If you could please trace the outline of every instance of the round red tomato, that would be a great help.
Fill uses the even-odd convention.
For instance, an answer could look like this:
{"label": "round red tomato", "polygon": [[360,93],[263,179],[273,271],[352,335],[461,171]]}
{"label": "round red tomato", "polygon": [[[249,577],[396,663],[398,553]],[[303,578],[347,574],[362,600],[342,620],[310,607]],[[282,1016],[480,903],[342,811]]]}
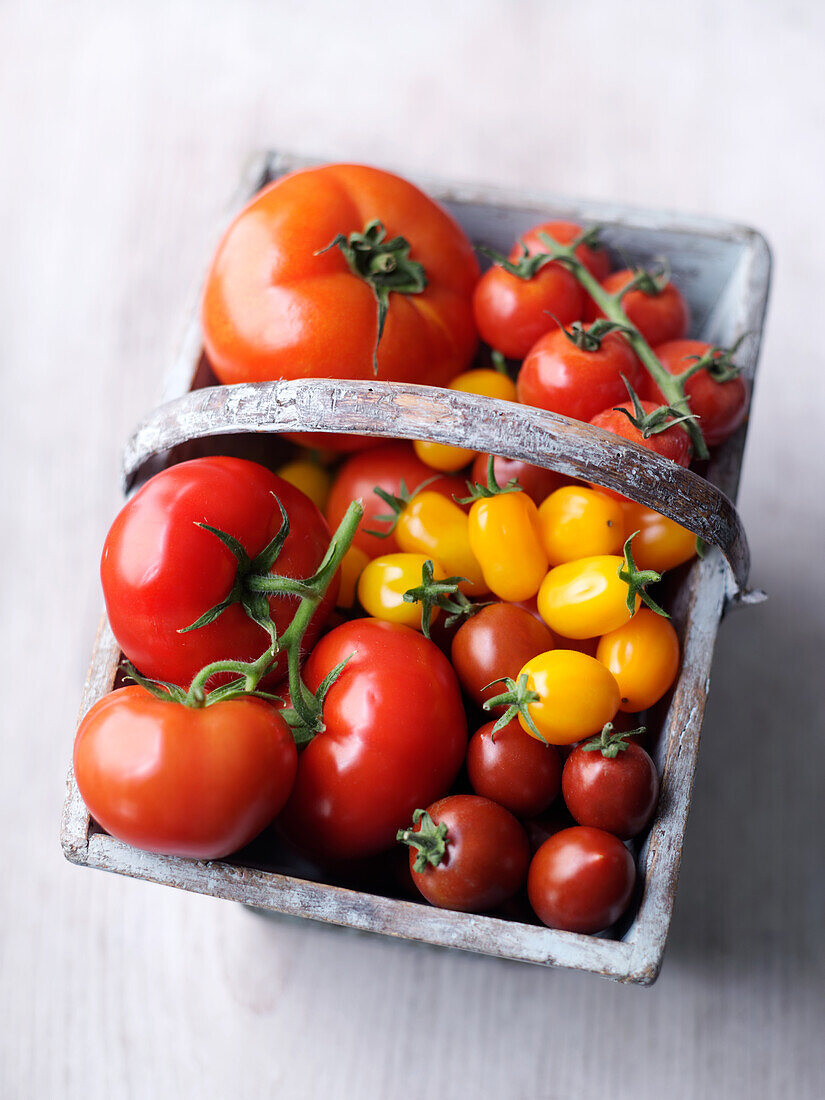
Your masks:
{"label": "round red tomato", "polygon": [[[524,492],[538,505],[555,490],[570,483],[572,479],[560,473],[519,460],[494,456],[494,470],[495,480],[500,486],[504,486],[513,479],[517,480]],[[488,454],[479,454],[474,461],[471,474],[472,481],[483,485],[487,483],[488,469]]]}
{"label": "round red tomato", "polygon": [[466,763],[470,784],[476,793],[492,800],[519,817],[531,817],[544,812],[559,794],[561,780],[561,763],[557,749],[528,735],[515,717],[493,734],[494,722],[487,723],[475,732],[469,742]]}
{"label": "round red tomato", "polygon": [[[644,289],[632,289],[622,299],[622,305],[628,318],[651,346],[684,337],[688,329],[689,313],[686,301],[672,282],[668,282],[661,290],[651,293]],[[630,269],[611,273],[603,282],[603,287],[609,294],[616,294],[634,278],[636,273]],[[600,316],[600,311],[594,309],[591,315]]]}
{"label": "round red tomato", "polygon": [[282,809],[294,782],[298,754],[290,730],[276,709],[264,700],[251,697],[236,698],[197,708],[157,698],[140,686],[126,686],[101,698],[84,717],[76,736],[73,760],[74,772],[80,793],[93,818],[115,838],[143,850],[207,860],[223,858],[252,841]]}
{"label": "round red tomato", "polygon": [[[729,437],[744,420],[748,410],[748,391],[743,377],[738,375],[725,381],[717,381],[703,368],[685,382],[685,391],[691,411],[699,418],[698,425],[708,446],[716,446]],[[696,340],[674,340],[655,347],[656,354],[663,366],[673,375],[681,374],[695,363],[695,357],[702,357],[712,350],[712,345]],[[653,379],[647,376],[643,383],[642,396],[658,404],[666,403]],[[721,350],[718,357],[724,354]]]}
{"label": "round red tomato", "polygon": [[[560,263],[550,262],[540,267],[531,277],[521,278],[496,263],[484,273],[476,286],[473,302],[474,314],[479,333],[488,344],[509,358],[522,359],[541,336],[557,327],[557,321],[566,326],[584,316],[585,293],[573,274]],[[547,254],[547,247],[538,235],[544,231],[561,244],[570,244],[581,232],[580,227],[569,222],[549,222],[534,227],[515,244],[508,258],[514,264],[523,258],[525,246],[528,256]],[[606,272],[606,254],[581,245],[576,253],[599,279]]]}
{"label": "round red tomato", "polygon": [[[642,432],[619,409],[627,410],[631,415],[635,415],[634,404],[628,400],[612,408],[607,408],[593,417],[589,422],[593,425],[635,443],[680,465],[686,467],[690,464],[692,453],[692,446],[688,435],[680,424],[675,424],[664,431],[652,434],[645,438]],[[592,487],[607,495],[620,500],[626,499],[623,495],[594,483]],[[641,401],[641,406],[645,414],[652,413],[658,406],[650,401]]]}
{"label": "round red tomato", "polygon": [[614,332],[603,337],[597,350],[587,350],[577,345],[563,332],[557,329],[543,337],[532,347],[523,364],[517,380],[518,398],[521,402],[581,421],[587,421],[604,409],[627,399],[627,390],[622,375],[637,389],[641,382],[643,368],[624,337]]}
{"label": "round red tomato", "polygon": [[324,729],[302,751],[293,793],[280,819],[287,837],[301,849],[324,859],[349,859],[374,855],[392,846],[398,829],[409,824],[413,812],[447,793],[463,761],[467,740],[466,718],[455,673],[436,645],[408,627],[365,618],[342,624],[319,641],[305,666],[304,677],[309,690],[316,691],[324,677],[342,661],[348,662],[329,691],[323,705]]}
{"label": "round red tomato", "polygon": [[[118,514],[107,536],[101,562],[101,576],[109,623],[124,654],[147,677],[186,686],[206,664],[227,659],[254,661],[268,648],[268,633],[235,602],[212,622],[185,633],[179,633],[229,596],[238,575],[238,559],[214,534],[197,525],[205,523],[239,540],[250,559],[262,551],[281,528],[280,500],[289,517],[290,531],[271,572],[291,578],[308,579],[320,565],[331,539],[327,524],[315,505],[298,489],[256,463],[229,457],[204,457],[170,467],[151,478]],[[270,612],[280,634],[288,626],[298,605],[296,596],[270,598]],[[309,648],[335,604],[337,579],[322,600],[304,639]],[[284,673],[286,662],[283,654],[267,682],[273,683]]]}
{"label": "round red tomato", "polygon": [[[434,476],[434,471],[418,459],[410,442],[391,442],[347,458],[336,475],[326,506],[326,516],[331,528],[335,530],[352,500],[360,500],[364,508],[364,513],[353,543],[371,557],[399,552],[400,548],[394,533],[383,539],[369,533],[369,531],[389,531],[391,522],[376,520],[376,516],[390,514],[390,508],[374,491],[377,486],[394,497],[400,495],[403,482],[407,491],[412,493],[423,483]],[[450,499],[466,495],[466,484],[463,478],[455,476],[437,476],[427,489],[443,494]]]}
{"label": "round red tomato", "polygon": [[[206,278],[201,313],[206,355],[221,383],[312,377],[373,378],[445,385],[471,362],[477,343],[471,300],[479,269],[473,250],[463,230],[444,209],[408,181],[374,168],[349,164],[335,164],[293,172],[262,189],[235,218],[219,245]],[[379,342],[376,289],[352,268],[374,271],[377,284],[389,292],[386,320]],[[351,265],[336,240],[360,234]],[[423,268],[423,283],[405,278],[408,261]],[[386,248],[397,237],[403,238],[409,247]]]}
{"label": "round red tomato", "polygon": [[627,841],[640,833],[649,822],[658,800],[659,782],[655,765],[646,751],[634,742],[624,741],[625,748],[612,756],[603,754],[593,740],[593,748],[586,748],[587,743],[578,745],[565,762],[562,779],[562,788],[566,805],[579,824],[604,830]]}
{"label": "round red tomato", "polygon": [[420,892],[430,903],[442,908],[467,912],[484,912],[494,908],[513,896],[525,881],[530,860],[530,848],[526,833],[517,820],[503,807],[485,798],[472,795],[451,795],[433,804],[424,813],[416,812],[414,826],[399,832],[398,839],[410,845],[409,862],[413,881]]}
{"label": "round red tomato", "polygon": [[599,829],[577,826],[556,833],[543,843],[533,858],[528,873],[528,893],[531,906],[541,921],[550,927],[583,934],[592,934],[602,931],[616,922],[626,909],[632,896],[636,875],[635,866],[630,852],[615,836]]}
{"label": "round red tomato", "polygon": [[546,625],[525,609],[514,604],[497,602],[483,608],[462,624],[452,640],[451,659],[465,692],[479,706],[504,690],[503,684],[492,684],[503,677],[516,678],[524,664],[533,657],[554,648],[553,636]]}

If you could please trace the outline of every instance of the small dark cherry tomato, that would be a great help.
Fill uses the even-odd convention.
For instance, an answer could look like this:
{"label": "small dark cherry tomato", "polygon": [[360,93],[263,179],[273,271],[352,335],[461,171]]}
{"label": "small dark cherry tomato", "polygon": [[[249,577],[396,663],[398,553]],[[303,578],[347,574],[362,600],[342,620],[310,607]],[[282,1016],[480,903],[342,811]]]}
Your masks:
{"label": "small dark cherry tomato", "polygon": [[513,896],[525,881],[530,860],[530,850],[527,835],[515,817],[500,805],[478,795],[452,795],[435,802],[425,811],[416,810],[412,827],[399,831],[398,840],[410,845],[409,858],[413,881],[421,893],[431,904],[443,908],[467,912],[483,912],[494,908]]}
{"label": "small dark cherry tomato", "polygon": [[603,337],[598,350],[587,350],[577,345],[562,330],[556,329],[541,338],[531,349],[525,359],[517,380],[518,398],[520,402],[581,421],[588,421],[603,410],[627,400],[627,390],[622,375],[637,391],[643,376],[643,368],[625,338],[614,331]]}
{"label": "small dark cherry tomato", "polygon": [[565,762],[562,778],[562,790],[567,807],[579,824],[604,830],[623,840],[628,840],[640,833],[649,822],[658,800],[659,782],[655,765],[646,751],[620,733],[609,734],[603,733],[601,737],[577,746]]}
{"label": "small dark cherry tomato", "polygon": [[[717,381],[703,368],[685,382],[685,393],[688,399],[691,412],[698,417],[698,425],[708,446],[716,446],[729,437],[745,419],[748,407],[748,391],[743,377],[738,375],[725,381]],[[681,374],[692,366],[696,359],[712,351],[712,345],[696,340],[673,340],[655,347],[655,352],[663,366],[673,375]],[[643,382],[642,396],[658,404],[666,403],[653,379],[648,376]],[[720,358],[724,353],[720,349],[716,358]]]}
{"label": "small dark cherry tomato", "polygon": [[467,695],[479,706],[505,689],[500,683],[487,688],[494,681],[504,677],[516,678],[523,665],[534,656],[552,649],[554,645],[551,631],[527,610],[510,603],[494,603],[482,609],[462,624],[453,639],[451,654],[452,664]]}
{"label": "small dark cherry tomato", "polygon": [[531,861],[528,877],[528,894],[531,906],[541,921],[550,927],[583,934],[593,934],[608,928],[617,921],[629,904],[635,883],[636,871],[631,854],[618,838],[600,829],[577,826],[556,833],[543,843]]}
{"label": "small dark cherry tomato", "polygon": [[[660,291],[652,294],[642,289],[632,289],[622,298],[622,305],[627,316],[651,346],[683,338],[687,332],[689,321],[689,311],[684,298],[672,282],[668,282]],[[602,284],[607,293],[616,294],[633,279],[636,273],[628,269],[609,274]],[[594,310],[595,316],[600,316],[599,310]]]}
{"label": "small dark cherry tomato", "polygon": [[470,784],[476,793],[494,801],[519,817],[529,817],[540,814],[548,808],[558,795],[561,782],[561,764],[558,751],[554,746],[545,744],[530,736],[523,730],[517,719],[513,718],[493,734],[494,722],[489,722],[476,731],[469,743],[466,764]]}
{"label": "small dark cherry tomato", "polygon": [[[504,486],[513,479],[517,480],[524,492],[538,505],[557,489],[570,484],[572,479],[553,471],[518,460],[494,456],[494,474],[498,485]],[[478,454],[472,468],[471,481],[486,485],[488,472],[488,454]]]}

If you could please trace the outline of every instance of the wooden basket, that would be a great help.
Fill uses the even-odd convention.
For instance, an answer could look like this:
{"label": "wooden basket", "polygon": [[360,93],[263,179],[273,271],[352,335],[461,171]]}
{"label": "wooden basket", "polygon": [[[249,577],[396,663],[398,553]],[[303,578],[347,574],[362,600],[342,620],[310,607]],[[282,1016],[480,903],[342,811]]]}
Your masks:
{"label": "wooden basket", "polygon": [[[676,686],[658,710],[663,723],[656,754],[662,790],[656,816],[638,853],[640,893],[632,914],[607,936],[585,936],[495,917],[453,912],[306,878],[313,872],[297,861],[262,865],[252,848],[227,861],[204,862],[142,852],[110,837],[90,818],[70,771],[60,836],[69,861],[241,902],[257,908],[521,961],[592,971],[617,980],[651,984],[659,973],[672,911],[715,639],[722,614],[730,601],[747,601],[748,547],[732,501],[738,485],[746,425],[713,454],[704,479],[600,430],[535,409],[448,390],[394,383],[315,380],[218,387],[204,358],[198,322],[194,318],[165,387],[163,405],[137,428],[124,453],[124,486],[128,490],[160,468],[198,453],[231,453],[273,460],[276,432],[318,430],[435,440],[520,459],[620,490],[698,533],[713,546],[704,558],[676,572],[668,601],[682,644],[682,666]],[[553,217],[603,225],[606,245],[642,264],[665,255],[691,309],[693,335],[727,346],[748,332],[737,359],[753,385],[769,286],[770,254],[764,239],[754,230],[731,224],[592,203],[576,203],[540,195],[449,187],[424,180],[423,187],[450,210],[474,242],[507,251],[513,239],[538,222]],[[115,685],[121,654],[103,616],[81,705],[81,716]],[[276,153],[255,158],[244,178],[238,205],[271,180],[310,162]]]}

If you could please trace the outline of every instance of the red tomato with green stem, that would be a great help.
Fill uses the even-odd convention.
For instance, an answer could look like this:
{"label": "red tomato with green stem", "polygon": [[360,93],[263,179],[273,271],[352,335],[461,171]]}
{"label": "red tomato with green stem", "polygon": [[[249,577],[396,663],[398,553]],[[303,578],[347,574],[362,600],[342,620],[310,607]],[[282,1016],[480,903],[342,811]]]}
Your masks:
{"label": "red tomato with green stem", "polygon": [[[591,418],[590,424],[635,443],[684,467],[689,466],[692,454],[692,446],[689,437],[680,424],[660,415],[662,407],[648,401],[640,401],[636,398],[599,412]],[[593,488],[606,495],[622,501],[627,499],[623,495],[603,486],[592,483]]]}
{"label": "red tomato with green stem", "polygon": [[627,908],[632,896],[636,877],[635,866],[631,854],[617,837],[600,829],[581,826],[576,826],[557,832],[544,842],[533,857],[528,873],[528,894],[531,906],[541,921],[550,927],[583,934],[593,934],[604,930],[616,922]]}
{"label": "red tomato with green stem", "polygon": [[518,398],[520,402],[585,422],[606,408],[627,399],[627,391],[623,376],[637,389],[642,382],[643,368],[624,337],[602,324],[598,327],[574,325],[570,333],[557,329],[544,336],[532,347],[524,361],[517,380]]}
{"label": "red tomato with green stem", "polygon": [[376,854],[393,846],[397,830],[408,823],[414,810],[446,795],[461,766],[467,744],[467,725],[458,681],[450,665],[435,644],[410,628],[373,619],[357,619],[340,626],[318,641],[304,668],[304,680],[310,691],[317,691],[325,677],[343,661],[347,663],[323,699],[323,728],[301,752],[294,789],[280,820],[287,837],[299,848],[324,860],[352,859]]}
{"label": "red tomato with green stem", "polygon": [[[270,614],[279,634],[287,628],[299,603],[295,595],[276,595],[266,600],[253,586],[272,573],[287,578],[308,579],[319,566],[330,542],[329,528],[315,505],[298,489],[256,463],[229,457],[205,457],[174,465],[153,476],[124,506],[107,534],[101,562],[101,576],[108,617],[116,639],[127,658],[147,677],[186,686],[203,666],[226,658],[252,662],[267,648],[267,631],[245,611],[241,601],[263,599],[262,615]],[[309,648],[335,604],[337,579],[321,602],[304,639]],[[255,566],[255,559],[278,536],[284,522],[279,501],[289,520],[289,533],[270,568]],[[245,563],[216,534],[201,525],[207,524],[236,540]],[[283,654],[264,683],[278,682],[286,667]],[[212,608],[225,607],[211,622],[186,631]]]}
{"label": "red tomato with green stem", "polygon": [[471,786],[476,793],[497,803],[519,817],[530,817],[543,813],[557,797],[561,784],[561,763],[559,753],[554,746],[542,743],[524,731],[517,719],[513,718],[493,734],[494,722],[489,722],[478,729],[471,738],[468,747],[466,765]]}
{"label": "red tomato with green stem", "polygon": [[138,685],[123,687],[101,698],[83,718],[75,739],[73,765],[78,788],[92,816],[113,837],[147,851],[207,860],[221,859],[250,842],[275,818],[288,798],[296,773],[297,753],[292,734],[278,711],[263,699],[245,696],[198,707],[158,698]]}
{"label": "red tomato with green stem", "polygon": [[446,797],[429,806],[426,811],[419,809],[413,814],[413,825],[398,831],[397,840],[410,846],[409,860],[413,882],[424,897],[433,905],[452,910],[481,913],[493,909],[513,896],[525,881],[530,860],[530,848],[526,833],[515,817],[500,805],[486,798],[460,794]]}
{"label": "red tomato with green stem", "polygon": [[[628,318],[652,347],[668,341],[681,339],[686,335],[689,323],[689,312],[686,300],[667,276],[662,277],[644,273],[638,286],[626,292],[622,298],[622,306]],[[601,283],[609,294],[617,294],[640,274],[636,271],[627,269],[611,273]],[[591,307],[587,317],[599,317],[602,313],[595,307]]]}
{"label": "red tomato with green stem", "polygon": [[578,824],[604,830],[623,840],[628,840],[638,835],[647,825],[654,812],[659,797],[659,780],[655,765],[646,751],[628,739],[634,732],[612,732],[612,725],[599,736],[577,746],[566,760],[562,777],[562,788],[566,805]]}

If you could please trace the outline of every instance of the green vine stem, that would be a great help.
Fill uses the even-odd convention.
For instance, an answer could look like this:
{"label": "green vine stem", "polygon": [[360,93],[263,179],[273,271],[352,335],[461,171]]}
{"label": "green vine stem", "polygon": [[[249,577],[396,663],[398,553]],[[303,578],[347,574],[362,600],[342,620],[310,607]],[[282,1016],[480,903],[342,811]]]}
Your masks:
{"label": "green vine stem", "polygon": [[[666,400],[666,404],[681,414],[690,414],[689,403],[684,390],[685,377],[671,375],[661,363],[648,343],[628,317],[622,305],[623,298],[629,291],[647,286],[651,277],[647,272],[641,271],[616,294],[609,294],[574,253],[581,244],[590,244],[594,237],[594,230],[588,230],[568,245],[561,244],[544,232],[538,234],[551,258],[563,263],[572,273],[607,319],[625,330],[625,337]],[[692,417],[682,422],[682,427],[689,434],[697,459],[707,459],[709,453],[696,419]]]}

